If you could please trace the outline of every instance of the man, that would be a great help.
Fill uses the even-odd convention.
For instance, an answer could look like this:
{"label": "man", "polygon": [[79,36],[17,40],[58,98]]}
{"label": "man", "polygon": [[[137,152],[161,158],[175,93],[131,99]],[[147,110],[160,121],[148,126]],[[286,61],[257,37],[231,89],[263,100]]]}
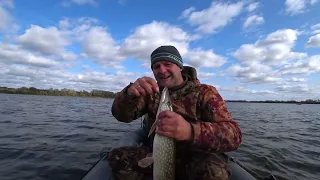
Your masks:
{"label": "man", "polygon": [[[148,114],[149,119],[146,127],[148,132],[155,119],[162,89],[168,87],[172,101],[173,111],[165,111],[159,114],[160,123],[155,133],[174,138],[177,143],[177,149],[176,153],[177,163],[177,179],[192,179],[203,180],[208,179],[213,180],[217,179],[222,180],[228,179],[230,174],[225,161],[221,153],[236,150],[242,142],[242,136],[238,125],[232,118],[227,109],[225,102],[214,87],[205,84],[201,84],[194,75],[186,73],[187,71],[183,65],[183,61],[177,49],[173,46],[168,46],[161,46],[154,50],[151,55],[151,68],[156,80],[148,77],[143,77],[138,79],[126,87],[116,95],[112,108],[112,113],[118,121],[129,123],[145,114]],[[144,173],[144,177],[151,175],[152,169],[143,169],[138,167],[137,162],[144,157],[151,151],[151,147],[121,147],[113,150],[110,154],[109,158],[111,166],[119,178],[125,174],[134,174],[140,178],[140,173]]]}

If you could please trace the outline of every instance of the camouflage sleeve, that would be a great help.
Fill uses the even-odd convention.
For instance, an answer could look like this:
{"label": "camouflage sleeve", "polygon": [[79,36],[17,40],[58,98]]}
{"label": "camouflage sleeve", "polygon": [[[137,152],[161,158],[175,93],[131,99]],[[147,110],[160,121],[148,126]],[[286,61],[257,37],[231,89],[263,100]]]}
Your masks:
{"label": "camouflage sleeve", "polygon": [[227,109],[225,102],[220,95],[216,89],[212,86],[202,85],[200,99],[200,107],[201,117],[200,121],[196,123],[192,123],[193,135],[193,144],[202,149],[207,151],[216,152],[225,152],[232,151],[238,148],[242,141],[242,134],[240,129],[238,125],[232,118],[230,114]]}
{"label": "camouflage sleeve", "polygon": [[127,94],[127,90],[130,86],[133,83],[131,83],[121,91],[118,93],[116,95],[111,108],[112,114],[118,121],[129,123],[147,113],[146,97],[141,96],[139,97],[131,96]]}

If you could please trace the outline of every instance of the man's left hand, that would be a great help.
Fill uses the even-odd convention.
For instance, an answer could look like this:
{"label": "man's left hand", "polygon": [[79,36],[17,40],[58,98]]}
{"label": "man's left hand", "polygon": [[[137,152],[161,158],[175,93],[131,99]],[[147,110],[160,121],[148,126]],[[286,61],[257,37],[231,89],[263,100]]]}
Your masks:
{"label": "man's left hand", "polygon": [[192,131],[191,124],[185,120],[182,116],[172,111],[164,111],[160,113],[158,117],[159,121],[158,126],[156,129],[155,133],[159,134],[160,135],[169,137],[173,138],[177,140],[191,140],[192,136]]}

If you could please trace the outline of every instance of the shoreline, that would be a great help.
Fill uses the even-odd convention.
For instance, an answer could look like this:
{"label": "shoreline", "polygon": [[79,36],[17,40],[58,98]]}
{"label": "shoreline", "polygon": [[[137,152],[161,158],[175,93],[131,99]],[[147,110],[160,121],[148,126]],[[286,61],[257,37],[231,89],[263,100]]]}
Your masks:
{"label": "shoreline", "polygon": [[[15,88],[1,87],[0,85],[0,93],[11,94],[17,94],[32,95],[53,96],[81,97],[102,98],[115,98],[115,97],[118,92],[114,93],[115,92],[100,90],[94,89],[90,91],[80,90],[82,91],[75,91],[77,90],[62,88],[64,89],[52,89],[54,88],[46,89],[39,89],[32,87],[25,87]],[[300,101],[292,100],[259,100],[255,101],[249,100],[225,100],[225,102],[231,102],[250,103],[277,103],[294,104],[298,105],[307,104],[320,104],[320,99],[315,100],[311,99],[308,99]]]}
{"label": "shoreline", "polygon": [[12,93],[0,92],[0,94],[7,94],[22,95],[27,95],[42,96],[52,96],[56,97],[54,96],[63,97],[73,97],[88,98],[103,98],[108,99],[112,99],[115,97],[111,97],[95,96],[80,96],[64,95],[56,95],[52,94],[48,95],[44,94],[38,94],[22,93]]}
{"label": "shoreline", "polygon": [[[225,102],[244,103],[264,103],[283,104],[294,104],[298,105],[307,104],[320,104],[320,101],[311,100],[301,101],[291,101],[293,100],[288,101],[274,100],[258,101],[240,100],[225,100]],[[97,98],[102,98],[113,99],[115,96],[115,94],[110,96],[111,95],[107,96],[91,95],[80,95],[62,94],[40,94],[28,92],[6,92],[0,91],[0,94],[14,94],[29,95],[48,96],[58,96],[63,97],[61,96],[70,97],[78,97]]]}
{"label": "shoreline", "polygon": [[229,102],[244,103],[266,103],[281,104],[294,104],[298,105],[307,104],[320,104],[320,102],[318,101],[282,101],[278,100],[272,101],[268,100],[264,101],[245,101],[229,100],[225,100],[225,102]]}
{"label": "shoreline", "polygon": [[114,98],[116,94],[116,93],[113,92],[100,90],[94,89],[90,92],[85,90],[79,91],[63,88],[65,89],[52,89],[54,88],[48,89],[38,89],[33,87],[27,88],[28,87],[14,88],[0,87],[0,93],[11,94],[15,94],[34,95],[55,96],[62,96],[81,97],[95,97],[110,98]]}

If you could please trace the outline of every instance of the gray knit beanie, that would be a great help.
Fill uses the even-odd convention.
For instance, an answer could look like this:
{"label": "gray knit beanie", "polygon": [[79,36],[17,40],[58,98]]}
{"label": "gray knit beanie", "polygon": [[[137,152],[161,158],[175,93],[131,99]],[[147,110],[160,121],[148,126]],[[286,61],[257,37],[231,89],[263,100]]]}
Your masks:
{"label": "gray knit beanie", "polygon": [[174,46],[170,45],[165,45],[167,46],[161,46],[154,50],[151,55],[151,67],[152,69],[152,65],[158,61],[162,60],[166,60],[173,63],[177,64],[179,67],[183,69],[183,61],[179,52]]}

